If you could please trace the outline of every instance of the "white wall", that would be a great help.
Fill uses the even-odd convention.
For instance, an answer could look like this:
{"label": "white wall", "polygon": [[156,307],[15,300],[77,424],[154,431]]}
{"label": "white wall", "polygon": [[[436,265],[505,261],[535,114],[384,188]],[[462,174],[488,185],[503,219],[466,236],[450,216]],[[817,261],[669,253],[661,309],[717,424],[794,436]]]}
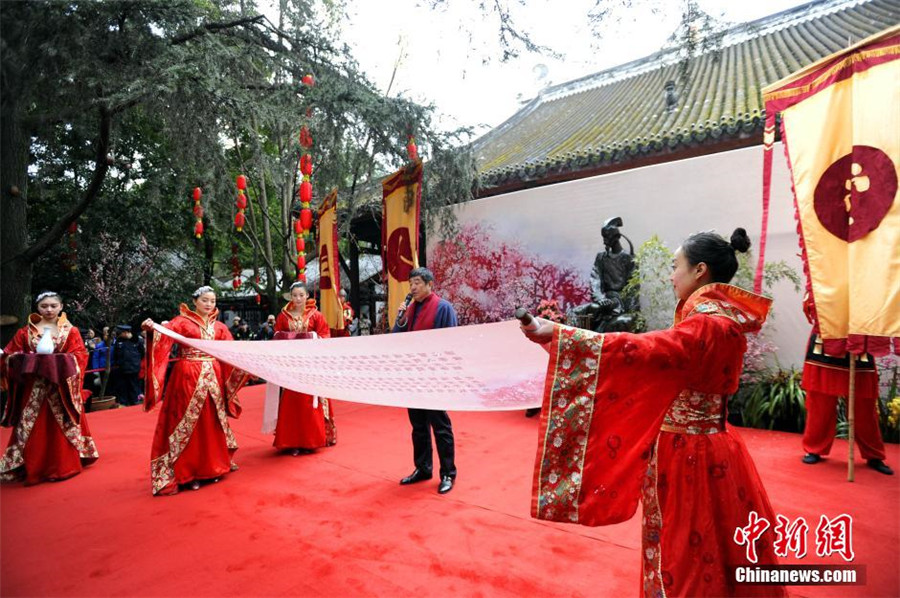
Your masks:
{"label": "white wall", "polygon": [[[762,147],[758,146],[519,191],[460,204],[456,208],[460,224],[477,221],[491,226],[498,237],[520,242],[523,247],[555,263],[576,267],[588,275],[596,254],[602,247],[600,230],[607,217],[622,216],[624,223],[622,231],[637,247],[656,233],[672,251],[691,233],[713,229],[727,237],[738,225],[746,228],[753,242],[753,251],[758,252],[762,209]],[[775,145],[768,239],[766,261],[784,260],[802,276],[790,179],[781,143]],[[782,283],[774,291],[775,334],[770,338],[779,348],[777,358],[782,366],[802,364],[809,327],[801,311],[802,292],[796,294],[790,284]],[[430,245],[434,243],[434,235],[429,235]]]}

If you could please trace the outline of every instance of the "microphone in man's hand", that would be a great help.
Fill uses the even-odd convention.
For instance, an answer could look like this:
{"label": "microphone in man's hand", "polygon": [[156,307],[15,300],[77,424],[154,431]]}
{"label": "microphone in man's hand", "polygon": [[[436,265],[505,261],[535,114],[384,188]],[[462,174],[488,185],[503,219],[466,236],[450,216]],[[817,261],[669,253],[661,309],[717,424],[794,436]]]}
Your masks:
{"label": "microphone in man's hand", "polygon": [[409,293],[406,297],[404,301],[399,310],[400,314],[404,313],[408,308],[412,300],[413,294]]}
{"label": "microphone in man's hand", "polygon": [[515,312],[515,316],[520,322],[523,329],[530,332],[538,330],[540,326],[537,320],[523,307],[518,307]]}
{"label": "microphone in man's hand", "polygon": [[[403,321],[404,321],[403,315],[406,315],[406,310],[409,309],[409,304],[412,303],[412,293],[408,294],[400,306],[401,307],[397,311],[397,319]],[[400,325],[405,326],[405,323]]]}

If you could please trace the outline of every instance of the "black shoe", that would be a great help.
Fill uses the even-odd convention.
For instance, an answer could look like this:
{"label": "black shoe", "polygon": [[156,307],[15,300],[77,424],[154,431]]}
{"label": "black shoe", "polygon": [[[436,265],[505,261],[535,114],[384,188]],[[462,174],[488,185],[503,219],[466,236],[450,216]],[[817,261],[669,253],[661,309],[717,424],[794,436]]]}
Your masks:
{"label": "black shoe", "polygon": [[814,464],[818,463],[823,459],[820,455],[813,453],[808,453],[802,458],[802,462],[806,464]]}
{"label": "black shoe", "polygon": [[873,469],[882,474],[887,475],[893,475],[894,471],[881,460],[879,459],[868,459],[867,462],[867,466]]}
{"label": "black shoe", "polygon": [[406,485],[428,480],[432,478],[432,473],[427,473],[419,469],[415,469],[411,474],[407,476],[400,480],[400,485]]}
{"label": "black shoe", "polygon": [[454,483],[454,478],[447,476],[442,477],[442,478],[438,488],[438,494],[445,494],[452,490]]}

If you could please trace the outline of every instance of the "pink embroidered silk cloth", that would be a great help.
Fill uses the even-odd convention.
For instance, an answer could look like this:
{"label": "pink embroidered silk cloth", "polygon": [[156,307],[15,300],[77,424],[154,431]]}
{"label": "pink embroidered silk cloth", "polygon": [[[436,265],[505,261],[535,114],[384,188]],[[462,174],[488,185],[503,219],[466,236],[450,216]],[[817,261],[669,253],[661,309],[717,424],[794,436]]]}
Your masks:
{"label": "pink embroidered silk cloth", "polygon": [[441,410],[470,411],[516,410],[540,406],[548,360],[546,351],[523,336],[516,320],[497,323],[384,335],[334,338],[316,342],[269,341],[263,342],[233,341],[213,341],[185,338],[159,325],[154,328],[181,344],[192,347],[276,385],[316,396],[325,396],[360,403]]}

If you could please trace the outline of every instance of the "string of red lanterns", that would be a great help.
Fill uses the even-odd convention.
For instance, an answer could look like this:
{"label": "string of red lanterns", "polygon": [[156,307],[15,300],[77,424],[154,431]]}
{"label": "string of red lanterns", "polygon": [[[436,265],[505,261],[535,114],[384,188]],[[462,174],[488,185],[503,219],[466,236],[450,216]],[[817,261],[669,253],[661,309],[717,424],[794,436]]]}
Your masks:
{"label": "string of red lanterns", "polygon": [[201,204],[202,190],[199,186],[193,189],[193,214],[195,217],[194,234],[197,239],[201,239],[204,231],[203,220],[204,210]]}
{"label": "string of red lanterns", "polygon": [[[306,112],[307,122],[302,125],[299,134],[299,141],[301,148],[301,156],[299,162],[299,168],[301,176],[301,181],[298,191],[301,208],[298,217],[294,223],[295,244],[297,252],[296,266],[297,270],[297,280],[306,281],[305,239],[309,236],[312,224],[312,211],[310,205],[313,193],[311,178],[313,167],[312,157],[310,151],[313,144],[313,139],[308,126],[313,114],[312,107],[308,107]],[[315,79],[310,73],[301,78],[301,83],[308,88],[315,87]]]}
{"label": "string of red lanterns", "polygon": [[245,193],[247,186],[247,179],[245,175],[238,175],[236,181],[237,188],[236,211],[234,222],[236,230],[239,234],[241,232],[246,222],[246,218],[244,213],[247,207],[247,199]]}

